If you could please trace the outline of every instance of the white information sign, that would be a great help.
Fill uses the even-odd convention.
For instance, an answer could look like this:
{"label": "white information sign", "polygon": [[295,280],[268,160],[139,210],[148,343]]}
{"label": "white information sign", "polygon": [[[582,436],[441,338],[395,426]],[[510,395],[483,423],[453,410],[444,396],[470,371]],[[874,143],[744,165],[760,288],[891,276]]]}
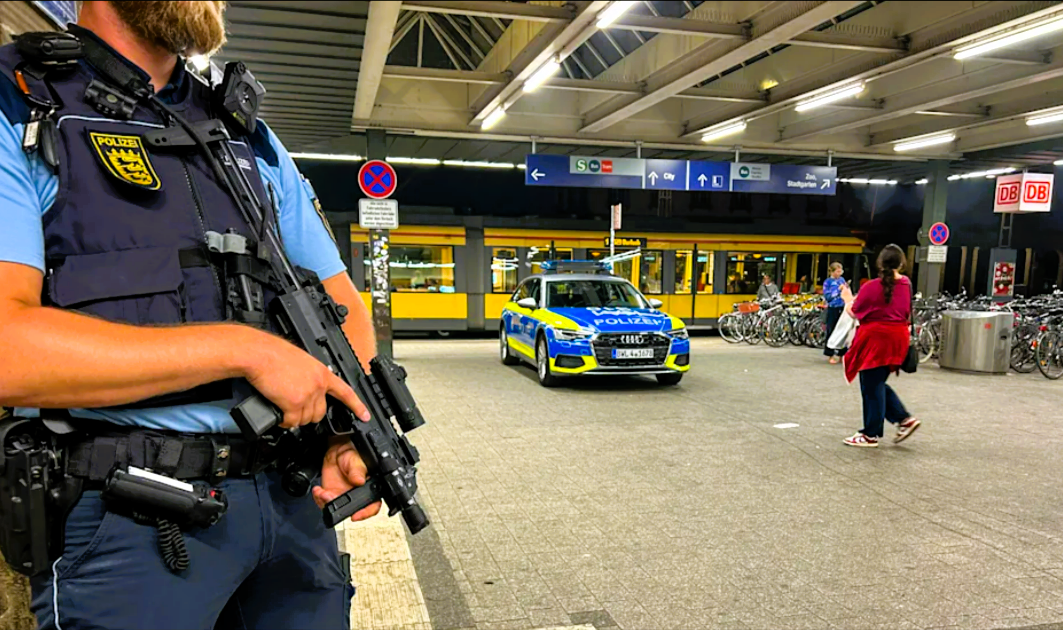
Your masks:
{"label": "white information sign", "polygon": [[359,200],[359,224],[362,229],[374,229],[387,230],[399,228],[398,213],[398,201],[391,199],[385,199],[377,200],[364,198]]}
{"label": "white information sign", "polygon": [[930,245],[927,250],[927,258],[926,262],[931,263],[946,263],[947,261],[948,246],[940,246]]}
{"label": "white information sign", "polygon": [[612,230],[618,230],[622,229],[622,204],[617,204],[612,207]]}
{"label": "white information sign", "polygon": [[740,163],[736,162],[731,164],[731,180],[762,181],[770,181],[770,165],[766,164]]}
{"label": "white information sign", "polygon": [[997,177],[994,201],[994,213],[1019,213],[1050,212],[1054,180],[1054,174],[1025,173]]}

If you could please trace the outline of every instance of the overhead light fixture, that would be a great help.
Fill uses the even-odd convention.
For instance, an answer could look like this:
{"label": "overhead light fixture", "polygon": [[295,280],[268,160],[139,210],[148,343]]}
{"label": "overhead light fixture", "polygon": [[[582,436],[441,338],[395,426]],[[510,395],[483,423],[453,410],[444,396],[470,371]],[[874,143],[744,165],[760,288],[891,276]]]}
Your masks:
{"label": "overhead light fixture", "polygon": [[294,159],[311,159],[320,160],[343,161],[363,161],[367,158],[363,156],[351,154],[338,154],[316,153],[300,153],[296,152],[289,155]]}
{"label": "overhead light fixture", "polygon": [[1029,126],[1034,126],[1053,123],[1063,121],[1063,111],[1037,116],[1033,116],[1026,119],[1026,124]]}
{"label": "overhead light fixture", "polygon": [[876,179],[869,179],[868,183],[872,185],[896,185],[897,181],[896,180]]}
{"label": "overhead light fixture", "polygon": [[450,166],[480,168],[507,169],[513,169],[517,166],[513,163],[501,162],[479,161],[452,160],[443,160],[443,166]]}
{"label": "overhead light fixture", "polygon": [[925,185],[929,183],[929,180],[926,178],[921,178],[923,179],[916,180],[914,183],[917,185]]}
{"label": "overhead light fixture", "polygon": [[505,106],[500,105],[488,115],[486,116],[481,124],[481,129],[486,130],[495,126],[506,115]]}
{"label": "overhead light fixture", "polygon": [[867,184],[871,181],[867,178],[848,178],[845,183],[863,184]]}
{"label": "overhead light fixture", "polygon": [[955,181],[961,179],[962,175],[951,175],[946,179],[949,181]]}
{"label": "overhead light fixture", "polygon": [[701,139],[704,142],[710,142],[717,139],[744,131],[748,125],[744,120],[739,122],[730,124],[713,129],[708,129]]}
{"label": "overhead light fixture", "polygon": [[1058,14],[1046,19],[1033,21],[1014,30],[977,42],[957,48],[954,54],[954,59],[961,60],[980,55],[1003,48],[1009,47],[1024,41],[1042,36],[1063,29],[1063,14]]}
{"label": "overhead light fixture", "polygon": [[1016,171],[1016,168],[1012,167],[1008,167],[1004,168],[991,169],[986,171],[986,176],[989,177],[1006,174],[1012,173]]}
{"label": "overhead light fixture", "polygon": [[624,13],[638,2],[632,1],[619,0],[613,2],[598,15],[596,26],[599,30],[607,28],[619,18]]}
{"label": "overhead light fixture", "polygon": [[955,134],[945,134],[945,135],[899,143],[894,146],[894,151],[901,152],[919,149],[953,142],[956,138]]}
{"label": "overhead light fixture", "polygon": [[865,85],[863,81],[855,84],[844,87],[837,90],[820,95],[799,103],[795,106],[795,111],[802,112],[819,107],[851,97],[863,92]]}
{"label": "overhead light fixture", "polygon": [[389,157],[385,159],[388,163],[408,165],[433,166],[438,166],[443,162],[439,159],[431,158],[401,157]]}
{"label": "overhead light fixture", "polygon": [[561,66],[560,62],[556,59],[551,59],[546,63],[537,71],[530,76],[525,82],[523,86],[523,92],[528,93],[534,92],[545,82],[559,71]]}
{"label": "overhead light fixture", "polygon": [[205,55],[194,55],[188,58],[188,59],[199,72],[202,72],[210,66],[210,62],[209,58]]}
{"label": "overhead light fixture", "polygon": [[1063,159],[1061,159],[1053,162],[1053,165],[1058,166],[1063,166]]}

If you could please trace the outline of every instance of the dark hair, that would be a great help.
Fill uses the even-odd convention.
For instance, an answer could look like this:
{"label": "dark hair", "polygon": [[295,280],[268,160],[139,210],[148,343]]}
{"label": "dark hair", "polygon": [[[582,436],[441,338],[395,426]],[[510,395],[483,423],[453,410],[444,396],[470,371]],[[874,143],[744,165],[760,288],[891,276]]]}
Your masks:
{"label": "dark hair", "polygon": [[887,304],[891,302],[896,281],[894,275],[894,271],[899,271],[903,270],[906,264],[906,258],[902,249],[893,243],[883,248],[878,257],[877,262],[877,266],[879,270],[879,275],[883,287],[884,299]]}

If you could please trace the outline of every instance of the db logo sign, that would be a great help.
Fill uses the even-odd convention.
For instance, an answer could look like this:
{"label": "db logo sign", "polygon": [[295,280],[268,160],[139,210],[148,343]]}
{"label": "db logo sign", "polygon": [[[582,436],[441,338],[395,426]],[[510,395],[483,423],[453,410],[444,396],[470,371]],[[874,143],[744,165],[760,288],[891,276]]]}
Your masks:
{"label": "db logo sign", "polygon": [[[1020,182],[1002,184],[998,184],[997,195],[997,204],[1001,205],[1008,204],[1013,204],[1019,201]],[[1027,186],[1040,183],[1035,182],[1029,182]]]}
{"label": "db logo sign", "polygon": [[1046,203],[1050,200],[1051,192],[1051,183],[1039,181],[1028,181],[1023,183],[1023,194],[1022,199],[1023,203]]}

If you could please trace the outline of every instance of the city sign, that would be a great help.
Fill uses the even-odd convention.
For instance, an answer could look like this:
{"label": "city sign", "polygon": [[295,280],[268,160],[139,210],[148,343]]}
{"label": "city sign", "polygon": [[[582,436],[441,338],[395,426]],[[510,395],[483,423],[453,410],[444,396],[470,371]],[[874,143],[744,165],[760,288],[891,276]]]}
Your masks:
{"label": "city sign", "polygon": [[525,185],[597,188],[686,191],[719,191],[832,195],[836,193],[836,168],[825,166],[774,165],[665,159],[612,158],[539,154],[528,154],[526,158]]}

